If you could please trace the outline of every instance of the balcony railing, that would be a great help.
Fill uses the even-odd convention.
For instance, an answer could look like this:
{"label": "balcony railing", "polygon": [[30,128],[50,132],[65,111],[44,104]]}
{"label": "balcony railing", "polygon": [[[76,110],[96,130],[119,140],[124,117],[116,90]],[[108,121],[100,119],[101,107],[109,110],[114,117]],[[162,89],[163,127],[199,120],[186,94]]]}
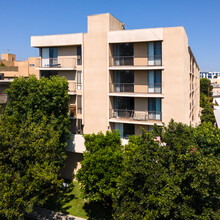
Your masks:
{"label": "balcony railing", "polygon": [[152,56],[139,57],[135,56],[116,56],[110,57],[109,66],[161,66],[162,64],[162,55],[154,55]]}
{"label": "balcony railing", "polygon": [[135,110],[119,109],[110,109],[109,115],[110,119],[113,118],[125,119],[129,120],[144,121],[153,120],[157,120],[161,121],[162,119],[162,112],[156,111],[139,111]]}
{"label": "balcony railing", "polygon": [[122,93],[126,92],[133,93],[146,93],[161,94],[162,92],[162,84],[160,83],[152,83],[144,84],[126,83],[110,83],[109,88],[110,93],[118,92]]}
{"label": "balcony railing", "polygon": [[61,58],[57,57],[59,58],[39,58],[38,62],[36,66],[42,68],[49,68],[47,69],[52,68],[76,68],[76,59],[74,58]]}

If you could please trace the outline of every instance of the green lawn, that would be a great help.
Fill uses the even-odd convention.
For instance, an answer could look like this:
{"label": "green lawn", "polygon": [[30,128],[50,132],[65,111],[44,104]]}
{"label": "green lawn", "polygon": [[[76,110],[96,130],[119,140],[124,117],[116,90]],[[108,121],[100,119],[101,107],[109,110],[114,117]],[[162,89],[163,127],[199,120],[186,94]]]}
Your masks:
{"label": "green lawn", "polygon": [[86,213],[83,208],[85,202],[81,196],[81,193],[79,189],[79,185],[78,182],[74,181],[75,182],[70,183],[68,188],[64,188],[62,189],[58,192],[51,198],[48,200],[44,207],[50,210],[56,211],[64,213],[67,213],[71,215],[80,217],[84,218],[88,218],[87,217]]}

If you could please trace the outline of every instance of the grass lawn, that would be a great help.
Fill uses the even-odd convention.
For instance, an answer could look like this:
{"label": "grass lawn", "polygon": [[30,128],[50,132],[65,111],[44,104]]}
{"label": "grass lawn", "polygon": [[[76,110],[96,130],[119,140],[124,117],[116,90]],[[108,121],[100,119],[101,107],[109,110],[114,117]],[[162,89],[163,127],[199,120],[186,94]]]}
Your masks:
{"label": "grass lawn", "polygon": [[63,188],[47,201],[47,202],[44,206],[44,208],[46,208],[50,210],[56,211],[64,213],[67,213],[71,215],[80,217],[84,218],[88,218],[87,217],[86,213],[83,208],[85,202],[81,196],[81,193],[79,189],[79,185],[78,182],[74,181],[71,183],[70,183],[68,188]]}

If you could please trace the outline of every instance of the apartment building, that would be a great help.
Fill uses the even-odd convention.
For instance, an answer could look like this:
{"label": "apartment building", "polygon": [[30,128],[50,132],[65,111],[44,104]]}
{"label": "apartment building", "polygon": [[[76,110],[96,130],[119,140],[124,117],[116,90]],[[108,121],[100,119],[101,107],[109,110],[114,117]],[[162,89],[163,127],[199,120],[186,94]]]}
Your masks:
{"label": "apartment building", "polygon": [[28,60],[20,61],[16,61],[16,56],[15,54],[11,54],[7,53],[5,54],[1,54],[0,65],[0,80],[12,80],[15,78],[13,77],[18,77],[22,76],[28,78],[30,74],[31,75],[36,75],[36,76],[39,80],[39,72],[36,68],[36,65],[39,59],[40,58],[34,57],[29,57]]}
{"label": "apartment building", "polygon": [[216,72],[218,71],[214,72],[200,72],[200,78],[206,78],[211,80],[215,79],[219,79],[220,77],[220,72]]}
{"label": "apartment building", "polygon": [[199,125],[199,98],[200,94],[199,85],[199,67],[188,44],[188,39],[184,27],[157,28],[132,30],[125,30],[125,25],[109,13],[88,16],[88,32],[84,33],[38,36],[31,37],[31,46],[38,48],[40,56],[37,68],[40,72],[40,76],[48,77],[52,75],[65,76],[69,83],[71,127],[73,135],[68,147],[68,155],[66,171],[77,168],[84,148],[81,133],[87,134],[119,129],[123,141],[133,134],[141,134],[141,127],[149,131],[155,123],[159,125],[167,124],[172,118],[176,121],[195,126]]}

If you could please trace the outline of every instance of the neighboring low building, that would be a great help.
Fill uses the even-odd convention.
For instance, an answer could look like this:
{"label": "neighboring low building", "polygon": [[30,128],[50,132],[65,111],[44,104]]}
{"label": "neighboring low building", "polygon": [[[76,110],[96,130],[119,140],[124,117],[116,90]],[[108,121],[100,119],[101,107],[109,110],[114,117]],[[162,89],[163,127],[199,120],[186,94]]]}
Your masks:
{"label": "neighboring low building", "polygon": [[[126,139],[133,134],[137,135],[141,133],[141,127],[148,131],[155,123],[160,126],[164,123],[168,124],[172,117],[177,122],[181,122],[190,125],[197,126],[200,122],[199,116],[200,84],[199,67],[193,54],[188,44],[188,39],[184,27],[157,28],[133,30],[124,30],[124,24],[108,13],[98,15],[88,16],[88,33],[66,34],[31,37],[31,46],[39,48],[40,56],[37,68],[40,72],[40,76],[48,77],[52,75],[65,76],[69,82],[70,107],[72,139],[68,148],[68,166],[77,169],[84,149],[83,139],[80,133],[89,134],[116,130],[120,130],[122,139]],[[66,178],[72,175],[67,174],[70,170],[66,169]]]}
{"label": "neighboring low building", "polygon": [[28,78],[30,74],[36,75],[36,76],[39,80],[39,70],[36,70],[36,67],[38,63],[38,57],[29,57],[28,60],[22,61],[16,61],[16,55],[14,54],[1,54],[0,67],[0,80],[11,80],[15,78],[13,77],[17,77],[22,76]]}
{"label": "neighboring low building", "polygon": [[218,79],[216,78],[220,79],[220,72],[200,72],[200,78],[206,78],[211,80],[214,79]]}

